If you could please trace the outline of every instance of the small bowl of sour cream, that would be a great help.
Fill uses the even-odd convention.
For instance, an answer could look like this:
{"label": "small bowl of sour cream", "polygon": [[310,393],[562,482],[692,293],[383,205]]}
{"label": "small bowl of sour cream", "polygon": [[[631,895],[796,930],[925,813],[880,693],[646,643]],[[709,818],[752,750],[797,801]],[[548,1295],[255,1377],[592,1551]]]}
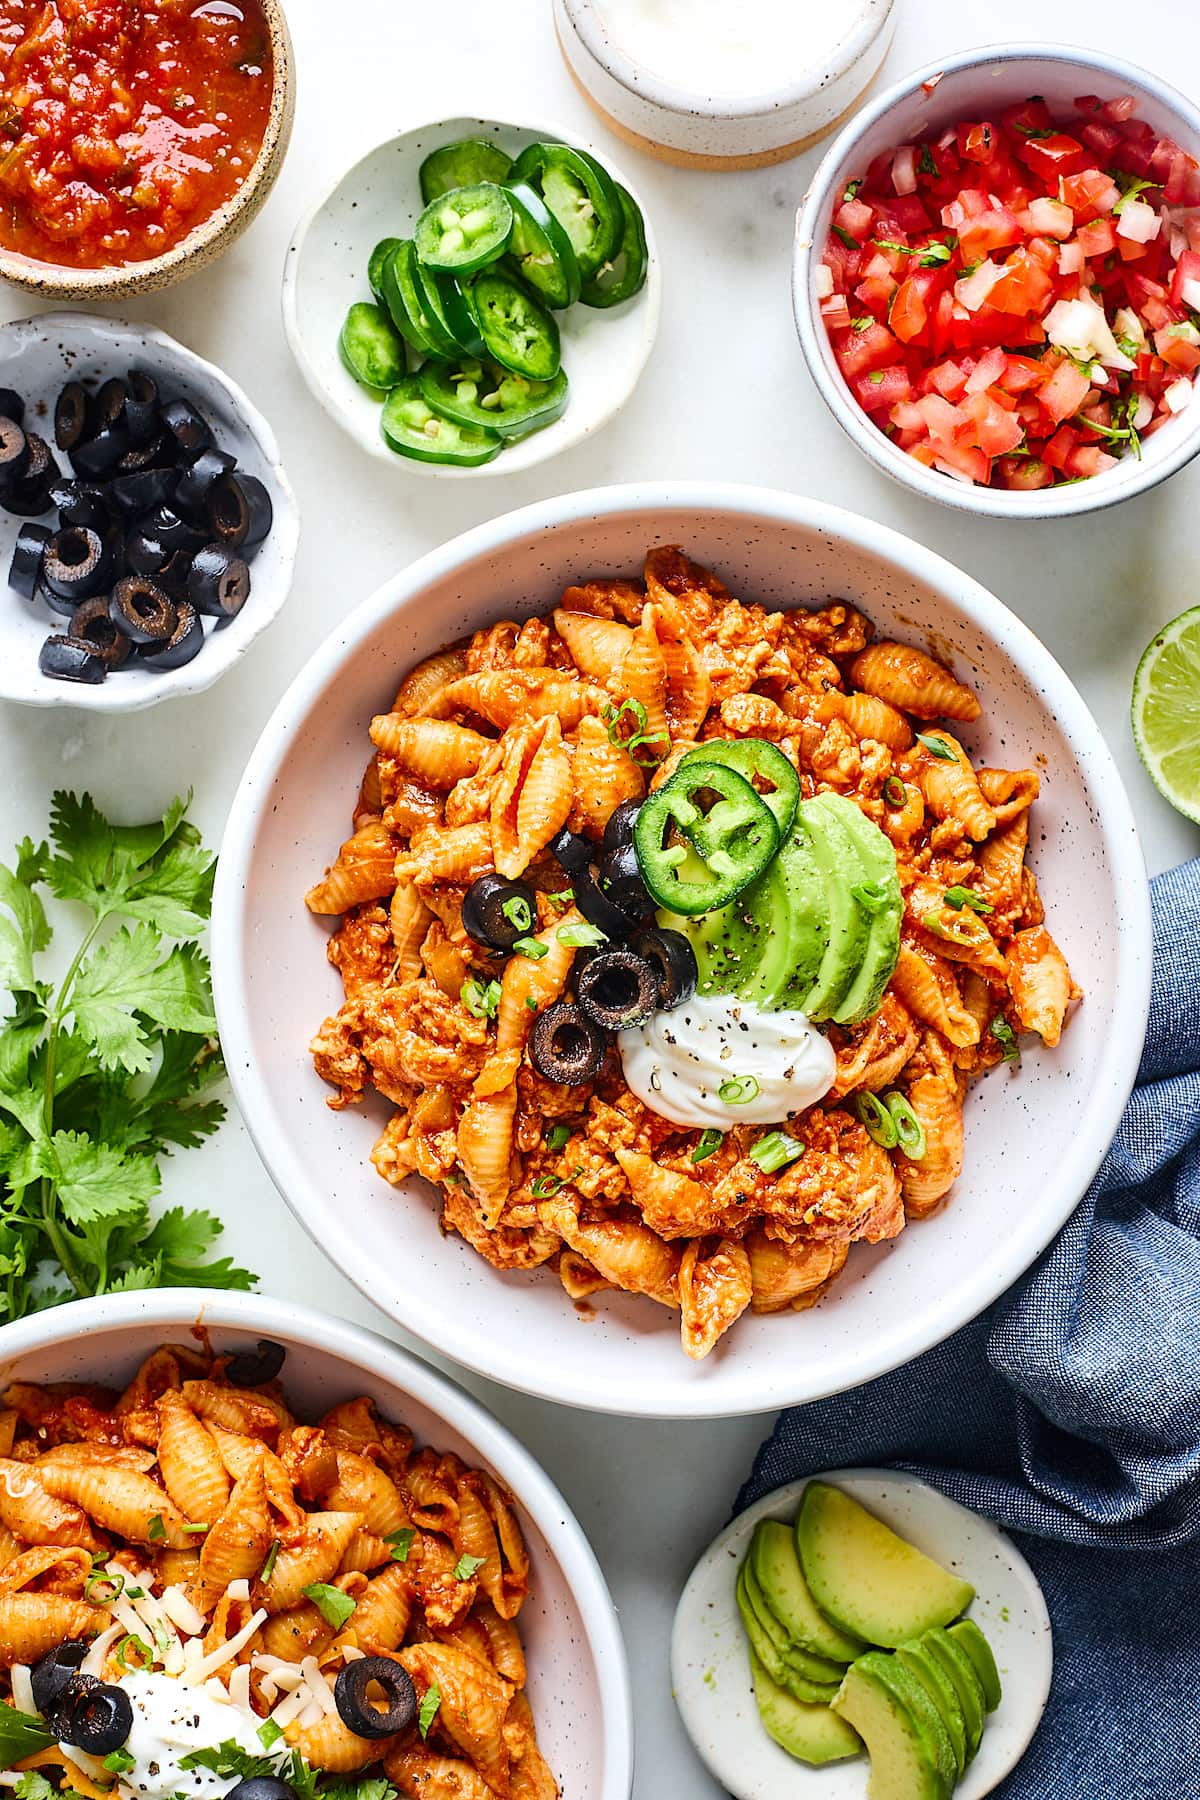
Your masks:
{"label": "small bowl of sour cream", "polygon": [[881,67],[895,30],[894,0],[829,0],[815,9],[784,0],[553,0],[557,34],[567,66],[588,100],[620,136],[642,150],[683,167],[739,169],[780,162],[795,155],[840,123],[852,110]]}

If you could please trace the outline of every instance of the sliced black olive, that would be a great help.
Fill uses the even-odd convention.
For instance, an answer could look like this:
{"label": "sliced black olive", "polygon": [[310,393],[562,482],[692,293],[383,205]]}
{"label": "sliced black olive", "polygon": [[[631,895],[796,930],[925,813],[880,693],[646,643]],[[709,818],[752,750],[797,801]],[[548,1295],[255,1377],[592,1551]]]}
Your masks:
{"label": "sliced black olive", "polygon": [[150,469],[174,470],[177,459],[177,448],[167,434],[159,432],[148,441],[138,444],[131,443],[116,465],[116,474],[121,475],[140,472]]}
{"label": "sliced black olive", "polygon": [[126,539],[124,553],[125,564],[130,573],[152,576],[157,576],[166,566],[173,554],[155,535],[143,526],[135,529]]}
{"label": "sliced black olive", "polygon": [[273,1380],[281,1373],[286,1357],[285,1347],[271,1340],[259,1339],[255,1351],[243,1350],[233,1356],[225,1367],[225,1378],[232,1385],[245,1388],[262,1385]]}
{"label": "sliced black olive", "polygon": [[95,652],[103,658],[109,670],[113,671],[125,664],[132,652],[131,640],[116,629],[109,610],[109,602],[106,596],[98,595],[83,602],[72,614],[69,631],[72,637],[89,644]]}
{"label": "sliced black olive", "polygon": [[120,377],[112,377],[105,381],[98,390],[93,403],[90,436],[123,422],[126,405],[129,395],[127,384]]}
{"label": "sliced black olive", "polygon": [[226,620],[231,619],[239,613],[250,593],[250,574],[245,560],[220,544],[208,544],[196,552],[192,559],[187,585],[188,598],[198,611]]}
{"label": "sliced black olive", "polygon": [[105,1755],[117,1750],[126,1742],[133,1725],[133,1709],[129,1696],[119,1685],[100,1682],[76,1675],[70,1679],[54,1711],[52,1721],[55,1733],[59,1740],[96,1755]]}
{"label": "sliced black olive", "polygon": [[39,670],[48,677],[90,684],[99,684],[107,676],[107,664],[90,643],[65,635],[54,634],[46,639],[39,652]]}
{"label": "sliced black olive", "polygon": [[492,871],[475,880],[467,889],[463,899],[461,916],[464,929],[479,943],[501,951],[511,951],[517,940],[534,932],[538,926],[534,891],[524,882],[507,879]]}
{"label": "sliced black olive", "polygon": [[50,611],[60,614],[68,618],[72,616],[78,604],[74,598],[61,596],[50,589],[39,574],[32,597],[34,603],[44,606]]}
{"label": "sliced black olive", "polygon": [[173,636],[177,622],[176,607],[168,595],[147,577],[129,576],[117,581],[110,599],[110,613],[118,629],[135,643],[162,646]]}
{"label": "sliced black olive", "polygon": [[39,1713],[44,1714],[51,1712],[61,1697],[72,1677],[79,1669],[90,1647],[90,1641],[85,1639],[67,1639],[51,1650],[34,1665],[31,1672],[31,1684],[34,1703]]}
{"label": "sliced black olive", "polygon": [[96,593],[106,584],[109,573],[104,543],[99,533],[87,527],[69,526],[61,529],[51,537],[44,554],[41,573],[43,581],[51,592],[76,604]]}
{"label": "sliced black olive", "polygon": [[58,511],[60,524],[85,526],[101,531],[108,525],[108,511],[105,501],[105,492],[99,485],[68,478],[59,478],[50,483],[50,500]]}
{"label": "sliced black olive", "polygon": [[670,929],[653,926],[644,928],[630,938],[630,948],[647,962],[655,972],[658,984],[657,1008],[661,1010],[671,1010],[691,998],[695,991],[698,977],[696,958],[690,941],[683,933]]}
{"label": "sliced black olive", "polygon": [[136,445],[148,442],[159,433],[158,396],[157,384],[152,377],[140,371],[130,371],[128,378],[128,396],[125,406],[125,423],[132,443]]}
{"label": "sliced black olive", "polygon": [[76,472],[86,477],[101,477],[111,472],[129,447],[129,438],[124,426],[118,423],[104,426],[94,435],[78,443],[69,453],[72,466]]}
{"label": "sliced black olive", "polygon": [[572,873],[586,866],[592,860],[593,846],[587,838],[571,832],[564,827],[550,841],[548,848],[562,867]]}
{"label": "sliced black olive", "polygon": [[21,395],[11,388],[0,387],[0,417],[12,420],[18,424],[23,422],[25,407],[25,403]]}
{"label": "sliced black olive", "polygon": [[[411,1728],[417,1718],[418,1706],[414,1686],[407,1672],[400,1663],[387,1656],[368,1656],[351,1661],[338,1673],[334,1687],[335,1706],[342,1721],[355,1735],[368,1739],[381,1739]],[[369,1693],[377,1685],[385,1699],[382,1707],[375,1703]]]}
{"label": "sliced black olive", "polygon": [[28,439],[20,424],[10,419],[0,417],[0,486],[7,486],[23,477],[29,468],[30,460],[30,448]]}
{"label": "sliced black olive", "polygon": [[178,399],[167,402],[161,407],[159,416],[161,423],[175,440],[183,454],[190,458],[205,450],[212,442],[212,434],[206,422],[186,400]]}
{"label": "sliced black olive", "polygon": [[243,1778],[227,1793],[226,1800],[298,1800],[296,1789],[278,1776],[260,1775]]}
{"label": "sliced black olive", "polygon": [[600,891],[631,918],[647,917],[654,909],[654,903],[643,882],[637,856],[632,842],[628,842],[611,851],[603,857],[597,868],[596,876]]}
{"label": "sliced black olive", "polygon": [[639,925],[639,917],[627,913],[603,892],[590,866],[572,871],[572,885],[575,903],[584,917],[611,939],[620,940],[625,938]]}
{"label": "sliced black olive", "polygon": [[534,1067],[548,1080],[558,1085],[581,1086],[597,1078],[604,1064],[607,1052],[607,1040],[602,1030],[575,1004],[560,1000],[539,1014],[533,1026],[530,1041],[530,1054]]}
{"label": "sliced black olive", "polygon": [[44,439],[32,432],[26,435],[29,458],[24,474],[5,489],[0,486],[0,503],[11,513],[25,517],[36,517],[50,510],[49,484],[59,474],[50,449]]}
{"label": "sliced black olive", "polygon": [[656,1010],[659,984],[655,970],[647,960],[624,946],[599,952],[578,974],[575,985],[578,1007],[595,1025],[608,1030],[617,1031],[641,1024]]}
{"label": "sliced black olive", "polygon": [[606,823],[602,840],[603,851],[613,851],[632,843],[634,825],[642,804],[641,800],[627,800],[616,807]]}
{"label": "sliced black olive", "polygon": [[154,670],[163,671],[180,667],[193,659],[204,648],[204,631],[199,615],[187,600],[178,600],[176,604],[176,627],[170,638],[160,645],[146,647],[139,658],[143,665]]}
{"label": "sliced black olive", "polygon": [[177,603],[188,602],[189,582],[195,552],[189,549],[180,549],[173,552],[155,578],[156,583]]}
{"label": "sliced black olive", "polygon": [[115,507],[122,513],[130,517],[141,515],[171,499],[177,477],[174,469],[148,468],[139,471],[117,474],[108,484],[108,493]]}
{"label": "sliced black olive", "polygon": [[241,548],[245,554],[257,547],[269,533],[273,519],[272,505],[266,487],[255,478],[233,472],[222,477],[210,487],[206,501],[206,513],[214,538],[227,546]]}
{"label": "sliced black olive", "polygon": [[9,586],[27,598],[32,598],[40,575],[44,550],[52,535],[50,529],[44,525],[25,523],[18,530],[8,576]]}
{"label": "sliced black olive", "polygon": [[202,533],[180,517],[171,507],[161,505],[146,519],[139,521],[141,528],[157,539],[170,551],[185,549],[191,551],[198,549],[206,541]]}
{"label": "sliced black olive", "polygon": [[207,496],[214,483],[236,468],[236,458],[214,446],[203,450],[179,475],[175,493],[175,506],[186,516],[202,517]]}
{"label": "sliced black olive", "polygon": [[71,452],[85,435],[89,410],[89,395],[83,384],[74,380],[67,383],[59,394],[55,404],[54,421],[55,442],[59,450]]}

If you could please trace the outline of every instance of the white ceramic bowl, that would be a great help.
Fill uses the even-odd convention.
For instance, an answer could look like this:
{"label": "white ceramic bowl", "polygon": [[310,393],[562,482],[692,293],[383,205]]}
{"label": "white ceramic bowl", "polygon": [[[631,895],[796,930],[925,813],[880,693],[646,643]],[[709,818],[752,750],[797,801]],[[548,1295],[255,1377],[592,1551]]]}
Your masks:
{"label": "white ceramic bowl", "polygon": [[[837,19],[831,31],[822,27],[807,8],[805,61],[794,67],[776,46],[773,85],[759,94],[704,91],[681,80],[675,56],[670,69],[647,67],[613,28],[602,0],[553,0],[555,25],[562,54],[577,85],[610,127],[635,147],[682,167],[735,170],[777,163],[796,155],[831,130],[849,112],[878,73],[895,32],[894,0],[862,0],[854,20]],[[674,15],[682,30],[688,0],[676,0]],[[750,14],[746,29],[753,33],[758,27]],[[660,7],[659,18],[670,18],[670,8]],[[691,24],[691,31],[703,33],[703,22]]]}
{"label": "white ceramic bowl", "polygon": [[[213,937],[217,1013],[237,1099],[276,1185],[315,1240],[375,1304],[445,1354],[506,1384],[568,1403],[628,1414],[701,1417],[766,1409],[852,1387],[918,1354],[976,1314],[1028,1266],[1076,1205],[1113,1132],[1135,1075],[1147,1012],[1150,953],[1148,892],[1129,804],[1099,730],[1067,677],[1028,629],[977,583],[925,548],[855,515],[783,493],[715,484],[660,484],[600,490],[556,498],[489,522],[416,562],[341,623],[293,684],[261,736],[231,810],[218,871]],[[1034,859],[1050,921],[1088,995],[1055,1053],[1029,1051],[1015,1076],[1006,1070],[977,1085],[967,1105],[966,1167],[946,1212],[874,1250],[859,1245],[825,1303],[804,1314],[742,1319],[702,1364],[682,1355],[676,1316],[636,1297],[603,1295],[584,1313],[571,1306],[551,1272],[501,1276],[456,1237],[441,1235],[429,1190],[416,1178],[397,1191],[377,1177],[367,1158],[390,1107],[330,1111],[305,1049],[316,1028],[342,1001],[341,981],[323,955],[329,926],[306,912],[302,895],[345,837],[368,746],[367,723],[393,693],[397,673],[475,627],[549,608],[569,581],[635,572],[654,543],[678,543],[721,573],[735,594],[784,606],[848,595],[883,629],[936,647],[980,693],[984,717],[964,735],[976,759],[1042,771]]]}
{"label": "white ceramic bowl", "polygon": [[0,1392],[12,1381],[82,1381],[123,1386],[146,1355],[163,1341],[183,1341],[201,1321],[218,1350],[269,1336],[288,1350],[282,1381],[293,1404],[314,1414],[343,1399],[366,1393],[389,1416],[409,1424],[417,1438],[491,1470],[515,1494],[532,1565],[531,1594],[519,1618],[529,1666],[529,1692],[541,1748],[561,1784],[563,1800],[628,1800],[632,1779],[633,1746],[630,1684],[625,1652],[609,1592],[588,1541],[561,1495],[519,1441],[476,1401],[443,1375],[376,1335],[329,1316],[257,1296],[180,1289],[82,1301],[9,1325],[3,1332]]}
{"label": "white ceramic bowl", "polygon": [[[587,439],[614,417],[633,393],[654,343],[660,314],[661,274],[652,225],[633,182],[603,151],[552,124],[524,124],[466,116],[417,125],[377,145],[336,179],[295,230],[286,257],[282,299],[285,331],[303,377],[313,395],[360,447],[405,474],[462,480],[518,474]],[[617,307],[596,310],[580,304],[554,313],[562,338],[562,360],[571,386],[566,410],[555,423],[509,443],[492,461],[474,469],[424,463],[392,452],[381,435],[381,404],[348,373],[339,355],[338,338],[350,304],[371,299],[366,273],[369,254],[382,237],[410,235],[422,208],[418,176],[421,163],[434,149],[464,137],[493,139],[514,157],[529,144],[541,141],[572,143],[597,156],[640,205],[645,220],[649,260],[646,284],[637,296]]]}
{"label": "white ceramic bowl", "polygon": [[758,1521],[769,1518],[793,1523],[808,1479],[821,1479],[842,1488],[910,1542],[973,1585],[977,1593],[968,1613],[986,1634],[996,1656],[1003,1690],[1000,1706],[988,1716],[980,1750],[954,1790],[955,1800],[983,1800],[1020,1760],[1041,1719],[1050,1690],[1053,1662],[1052,1626],[1040,1586],[1027,1562],[1003,1530],[921,1481],[896,1469],[837,1470],[787,1484],[740,1513],[702,1555],[684,1587],[675,1615],[671,1649],[672,1690],[687,1732],[713,1777],[738,1800],[866,1800],[870,1764],[864,1756],[813,1768],[796,1761],[767,1735],[757,1713],[744,1633],[734,1596],[736,1574]]}
{"label": "white ceramic bowl", "polygon": [[[53,444],[53,408],[58,393],[70,378],[95,383],[139,367],[156,377],[162,397],[186,396],[209,421],[222,447],[236,456],[239,466],[265,483],[275,509],[272,531],[251,562],[251,593],[237,618],[219,630],[212,619],[204,619],[206,642],[199,654],[181,668],[161,673],[129,666],[95,686],[47,678],[38,671],[38,649],[51,632],[65,631],[69,621],[7,588],[7,572],[17,533],[24,520],[0,509],[0,698],[37,706],[54,706],[109,713],[137,711],[181,695],[201,692],[211,686],[273,621],[289,594],[298,545],[299,513],[271,428],[241,389],[219,369],[155,327],[72,311],[43,314],[0,326],[0,385],[17,389],[64,473],[71,474],[64,455]],[[39,522],[55,525],[57,515],[49,512]]]}
{"label": "white ceramic bowl", "polygon": [[1099,476],[1047,489],[1021,492],[968,484],[922,466],[890,441],[860,408],[837,365],[816,294],[816,275],[832,217],[849,180],[862,175],[873,157],[887,149],[933,135],[957,120],[985,116],[1035,93],[1045,97],[1053,114],[1071,115],[1075,96],[1092,92],[1106,99],[1131,94],[1137,99],[1137,114],[1200,159],[1200,109],[1156,75],[1101,52],[1047,44],[1002,44],[969,51],[917,70],[878,96],[861,110],[827,150],[797,216],[792,275],[793,309],[803,351],[818,391],[843,429],[880,470],[926,497],[966,512],[1020,520],[1063,518],[1105,508],[1159,484],[1200,452],[1200,401],[1196,401],[1144,443],[1140,460],[1128,455]]}

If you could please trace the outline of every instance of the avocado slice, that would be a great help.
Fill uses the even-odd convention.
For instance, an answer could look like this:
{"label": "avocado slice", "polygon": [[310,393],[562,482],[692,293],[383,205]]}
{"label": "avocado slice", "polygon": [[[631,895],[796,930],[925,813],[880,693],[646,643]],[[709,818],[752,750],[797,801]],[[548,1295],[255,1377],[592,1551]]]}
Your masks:
{"label": "avocado slice", "polygon": [[848,1025],[860,1022],[875,1012],[898,961],[902,902],[894,845],[852,800],[830,793],[817,796],[811,806],[836,811],[837,816],[856,847],[867,881],[881,897],[878,904],[868,909],[867,941],[857,974],[833,1015],[835,1022]]}
{"label": "avocado slice", "polygon": [[744,1581],[748,1600],[760,1624],[775,1645],[784,1662],[803,1679],[814,1684],[835,1689],[844,1675],[847,1664],[814,1655],[795,1643],[786,1627],[776,1616],[755,1575],[752,1557],[747,1557],[744,1567]]}
{"label": "avocado slice", "polygon": [[870,1652],[851,1667],[831,1707],[834,1714],[852,1726],[865,1743],[872,1763],[867,1788],[869,1800],[949,1800],[950,1785],[942,1775],[913,1716],[890,1684],[881,1679],[877,1665],[890,1660]]}
{"label": "avocado slice", "polygon": [[985,1708],[983,1689],[973,1664],[960,1645],[942,1628],[933,1628],[923,1633],[918,1641],[939,1664],[955,1688],[965,1725],[967,1761],[973,1760],[982,1738]]}
{"label": "avocado slice", "polygon": [[928,1752],[948,1791],[952,1789],[957,1778],[957,1765],[951,1740],[938,1710],[922,1683],[902,1666],[895,1655],[873,1650],[863,1660],[878,1664],[877,1675],[881,1683],[890,1688],[914,1720]]}
{"label": "avocado slice", "polygon": [[822,803],[831,796],[820,796],[802,803],[797,814],[795,835],[810,852],[818,873],[818,887],[829,919],[829,934],[817,974],[805,988],[798,977],[789,984],[784,1002],[815,1020],[832,1019],[857,976],[867,944],[869,915],[850,892],[854,886],[869,879],[854,841],[838,810]]}
{"label": "avocado slice", "polygon": [[964,1619],[950,1629],[950,1634],[960,1645],[972,1662],[980,1681],[984,1695],[986,1710],[993,1711],[999,1706],[1002,1696],[1001,1681],[993,1653],[987,1639],[974,1620]]}
{"label": "avocado slice", "polygon": [[792,1528],[778,1520],[761,1520],[752,1539],[750,1561],[760,1589],[774,1613],[796,1644],[816,1657],[826,1658],[833,1664],[848,1664],[868,1647],[862,1640],[843,1632],[827,1620],[815,1604],[800,1567]]}
{"label": "avocado slice", "polygon": [[756,1702],[763,1728],[789,1754],[806,1763],[816,1766],[858,1755],[863,1747],[857,1733],[825,1704],[811,1704],[800,1701],[773,1681],[751,1648],[749,1655]]}
{"label": "avocado slice", "polygon": [[789,992],[810,988],[821,967],[829,941],[830,921],[822,878],[804,832],[795,830],[785,839],[772,865],[743,897],[756,915],[767,923],[762,957],[750,981],[739,992],[768,1011],[787,1007]]}
{"label": "avocado slice", "polygon": [[743,1564],[735,1591],[740,1615],[751,1647],[773,1680],[796,1699],[811,1704],[828,1704],[837,1690],[837,1684],[813,1684],[797,1672],[782,1654],[754,1608],[745,1586]]}
{"label": "avocado slice", "polygon": [[895,1655],[899,1664],[924,1686],[940,1715],[950,1740],[955,1760],[955,1780],[961,1779],[967,1764],[967,1739],[965,1722],[955,1687],[928,1649],[919,1639],[897,1648]]}
{"label": "avocado slice", "polygon": [[797,1549],[805,1578],[819,1609],[842,1629],[877,1644],[895,1647],[932,1626],[947,1624],[965,1610],[974,1596],[974,1589],[906,1542],[845,1492],[824,1482],[810,1481],[804,1492],[796,1526]]}

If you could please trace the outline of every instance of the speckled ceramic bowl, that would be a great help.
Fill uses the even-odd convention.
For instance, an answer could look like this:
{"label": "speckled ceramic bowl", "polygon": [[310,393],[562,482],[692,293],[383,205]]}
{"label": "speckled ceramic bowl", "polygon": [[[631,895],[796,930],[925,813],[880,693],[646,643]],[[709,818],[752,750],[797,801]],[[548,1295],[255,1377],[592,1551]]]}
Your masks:
{"label": "speckled ceramic bowl", "polygon": [[[163,397],[186,396],[210,422],[221,445],[235,455],[241,468],[262,480],[272,496],[273,527],[250,564],[251,592],[240,612],[227,626],[205,618],[205,644],[199,654],[180,668],[159,673],[130,663],[96,686],[47,678],[38,669],[39,648],[49,633],[66,629],[67,619],[9,589],[7,579],[15,539],[24,520],[0,508],[0,699],[36,706],[54,706],[109,713],[136,711],[210,687],[274,620],[289,594],[299,539],[299,514],[272,429],[242,390],[222,371],[155,327],[76,312],[42,314],[0,326],[0,385],[14,388],[26,400],[28,416],[53,448],[53,407],[60,389],[71,378],[94,384],[140,367],[156,377]],[[53,451],[59,467],[70,473],[64,453]],[[58,516],[51,511],[36,521],[53,526]]]}
{"label": "speckled ceramic bowl", "polygon": [[[218,871],[212,940],[221,1036],[242,1114],[280,1191],[318,1244],[373,1302],[438,1350],[498,1380],[556,1401],[634,1415],[698,1417],[766,1410],[855,1386],[917,1355],[973,1317],[1024,1271],[1070,1214],[1102,1157],[1135,1078],[1149,998],[1149,896],[1130,807],[1108,747],[1070,680],[1024,624],[975,581],[924,547],[864,518],[792,495],[731,485],[657,483],[564,495],[491,521],[418,560],[340,624],[284,696],[253,753],[228,822]],[[859,1245],[824,1303],[805,1313],[743,1318],[702,1364],[682,1354],[677,1316],[638,1297],[607,1294],[576,1310],[551,1272],[500,1275],[457,1237],[442,1235],[431,1191],[417,1178],[389,1188],[367,1160],[390,1109],[382,1104],[331,1112],[306,1050],[315,1029],[342,1001],[341,980],[324,955],[330,924],[306,912],[302,897],[344,838],[370,745],[366,729],[411,664],[469,631],[552,607],[569,581],[639,572],[649,546],[676,543],[719,572],[734,594],[780,607],[850,597],[882,631],[931,648],[977,689],[984,715],[962,733],[974,760],[1041,773],[1033,858],[1053,929],[1086,993],[1056,1052],[1028,1049],[1015,1072],[1003,1067],[975,1086],[967,1102],[965,1169],[945,1210],[876,1249]]]}
{"label": "speckled ceramic bowl", "polygon": [[[657,335],[662,275],[652,224],[634,183],[606,151],[549,122],[517,123],[469,115],[413,126],[380,143],[338,176],[295,229],[287,254],[282,293],[283,320],[288,340],[304,380],[317,400],[362,449],[408,475],[458,482],[518,474],[585,440],[614,418],[636,388]],[[435,148],[465,137],[494,141],[513,156],[538,141],[572,143],[596,156],[642,207],[649,260],[646,281],[638,295],[608,310],[578,304],[555,313],[570,390],[566,409],[554,423],[509,442],[492,461],[474,468],[427,463],[395,454],[381,437],[381,400],[351,377],[339,354],[339,337],[349,306],[372,298],[366,277],[369,254],[383,237],[410,234],[422,209],[419,165]]]}
{"label": "speckled ceramic bowl", "polygon": [[255,218],[278,176],[290,140],[295,106],[295,86],[292,44],[281,0],[261,0],[270,36],[273,65],[272,99],[262,146],[252,168],[238,191],[169,250],[157,257],[112,268],[76,269],[33,260],[0,248],[0,277],[47,301],[86,300],[98,303],[144,295],[167,287],[211,262],[228,248]]}
{"label": "speckled ceramic bowl", "polygon": [[15,1379],[37,1382],[82,1381],[121,1387],[131,1379],[141,1361],[163,1342],[187,1342],[195,1326],[203,1325],[217,1351],[253,1344],[265,1336],[288,1351],[281,1382],[300,1416],[315,1416],[339,1401],[366,1394],[384,1414],[408,1424],[418,1439],[491,1471],[514,1494],[531,1560],[530,1595],[519,1617],[528,1666],[528,1691],[541,1749],[561,1785],[563,1800],[629,1800],[633,1755],[630,1683],[623,1644],[608,1589],[587,1539],[560,1493],[510,1431],[446,1376],[377,1335],[315,1311],[255,1296],[176,1288],[159,1293],[120,1294],[74,1303],[5,1327],[0,1355],[0,1392]]}

